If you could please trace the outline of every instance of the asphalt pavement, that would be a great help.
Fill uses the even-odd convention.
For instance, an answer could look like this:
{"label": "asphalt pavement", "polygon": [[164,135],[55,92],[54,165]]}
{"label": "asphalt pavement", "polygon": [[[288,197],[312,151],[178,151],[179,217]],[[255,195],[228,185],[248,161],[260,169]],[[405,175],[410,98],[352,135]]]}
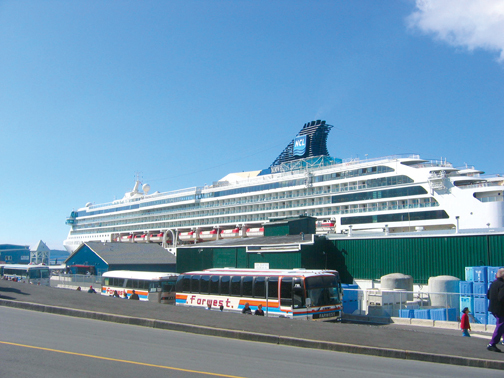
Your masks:
{"label": "asphalt pavement", "polygon": [[23,283],[0,280],[0,305],[38,311],[149,327],[278,344],[371,355],[504,370],[504,354],[485,350],[491,335],[473,333],[473,338],[462,337],[459,330],[389,324],[382,325],[322,322],[263,317],[201,309],[113,298],[81,291],[33,285]]}

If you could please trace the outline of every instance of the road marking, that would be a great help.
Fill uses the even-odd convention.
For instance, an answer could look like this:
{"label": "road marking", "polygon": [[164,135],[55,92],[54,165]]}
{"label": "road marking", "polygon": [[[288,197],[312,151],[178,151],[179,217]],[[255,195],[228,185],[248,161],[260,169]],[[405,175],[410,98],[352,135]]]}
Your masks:
{"label": "road marking", "polygon": [[66,354],[86,357],[104,360],[126,363],[137,365],[166,369],[199,374],[203,374],[221,377],[236,378],[245,378],[243,377],[207,372],[186,369],[152,364],[118,359],[92,355],[73,352],[66,351],[28,345],[3,341],[0,341],[0,344],[3,344],[16,346],[35,349],[53,352]]}

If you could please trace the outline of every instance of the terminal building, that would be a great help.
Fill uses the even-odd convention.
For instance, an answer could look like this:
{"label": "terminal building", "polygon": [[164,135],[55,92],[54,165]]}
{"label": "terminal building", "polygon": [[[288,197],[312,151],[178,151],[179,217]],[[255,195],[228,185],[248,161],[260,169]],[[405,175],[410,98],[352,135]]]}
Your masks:
{"label": "terminal building", "polygon": [[30,250],[29,246],[16,245],[8,244],[0,244],[0,263],[5,264],[28,264],[30,261]]}
{"label": "terminal building", "polygon": [[100,275],[105,272],[115,270],[151,271],[162,272],[176,272],[176,257],[157,244],[145,244],[129,243],[109,242],[105,243],[101,242],[85,242],[78,247],[64,262],[69,273],[78,274],[93,274]]}

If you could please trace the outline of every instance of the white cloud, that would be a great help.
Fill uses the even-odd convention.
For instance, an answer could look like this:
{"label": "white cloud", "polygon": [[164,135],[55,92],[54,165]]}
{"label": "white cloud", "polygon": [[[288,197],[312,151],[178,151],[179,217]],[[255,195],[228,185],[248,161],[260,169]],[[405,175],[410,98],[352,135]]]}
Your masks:
{"label": "white cloud", "polygon": [[446,42],[454,46],[466,48],[470,51],[477,49],[483,49],[500,53],[498,60],[504,64],[504,0],[416,0],[416,9],[408,18],[409,26],[428,34],[434,35],[436,39]]}

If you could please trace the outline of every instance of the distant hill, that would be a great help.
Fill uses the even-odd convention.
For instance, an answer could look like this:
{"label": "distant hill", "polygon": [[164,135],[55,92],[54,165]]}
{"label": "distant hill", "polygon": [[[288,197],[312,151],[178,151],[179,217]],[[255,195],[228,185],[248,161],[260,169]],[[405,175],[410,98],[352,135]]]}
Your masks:
{"label": "distant hill", "polygon": [[64,262],[70,255],[70,253],[68,251],[64,250],[51,250],[50,255],[50,263],[53,264],[60,264]]}

